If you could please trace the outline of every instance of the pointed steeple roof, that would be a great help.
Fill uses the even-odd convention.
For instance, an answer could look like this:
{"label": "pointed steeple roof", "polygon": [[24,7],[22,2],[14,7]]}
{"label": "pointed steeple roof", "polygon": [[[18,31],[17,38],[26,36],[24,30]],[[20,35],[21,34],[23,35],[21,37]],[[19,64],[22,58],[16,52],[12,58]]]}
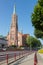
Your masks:
{"label": "pointed steeple roof", "polygon": [[16,14],[16,5],[14,5],[13,15],[14,14]]}

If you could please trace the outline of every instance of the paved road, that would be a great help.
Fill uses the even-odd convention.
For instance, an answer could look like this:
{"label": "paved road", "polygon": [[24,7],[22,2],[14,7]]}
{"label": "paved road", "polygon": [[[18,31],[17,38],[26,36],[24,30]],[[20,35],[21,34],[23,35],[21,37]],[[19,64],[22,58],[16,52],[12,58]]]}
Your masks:
{"label": "paved road", "polygon": [[39,55],[41,54],[37,54],[38,61],[38,65],[43,65],[43,60],[41,56]]}
{"label": "paved road", "polygon": [[19,60],[11,64],[12,65],[34,65],[33,61],[34,62],[33,60],[34,54],[33,52],[32,54],[22,58],[22,59]]}
{"label": "paved road", "polygon": [[[3,62],[3,65],[6,65],[6,64],[4,64],[4,62],[3,61],[6,60],[6,58],[5,55],[3,55],[3,54],[8,54],[9,55],[8,57],[9,57],[8,59],[11,59],[11,61],[14,61],[14,54],[15,52],[12,53],[12,52],[3,52],[0,54],[0,62],[1,62],[1,65],[2,65]],[[20,54],[22,56],[22,54],[21,54],[22,52],[25,52],[23,51],[21,52],[20,50],[19,52],[16,52],[17,55],[19,55],[19,52],[20,52]],[[26,51],[26,52],[29,52],[29,55],[33,53],[33,51]],[[2,54],[2,53],[4,53]],[[2,56],[1,55],[2,54]],[[26,53],[25,53],[26,54]],[[24,57],[23,57],[24,58]],[[12,60],[13,59],[13,60]],[[6,61],[5,61],[6,62]],[[10,63],[10,62],[9,63]],[[12,65],[12,64],[11,65]]]}
{"label": "paved road", "polygon": [[[30,55],[19,60],[14,63],[10,64],[13,65],[34,65],[34,53]],[[38,64],[36,65],[43,65],[43,60],[37,52]]]}
{"label": "paved road", "polygon": [[0,52],[0,55],[3,55],[7,54],[18,53],[22,51],[6,51],[4,52]]}
{"label": "paved road", "polygon": [[[7,51],[5,52],[0,52],[0,62],[4,60],[6,60],[6,54],[8,54],[8,57],[9,59],[14,57],[15,52],[18,57],[19,53],[21,53],[21,51]],[[23,51],[22,50],[22,52],[23,52]]]}
{"label": "paved road", "polygon": [[9,51],[5,52],[0,52],[0,62],[4,60],[6,60],[6,54],[8,54],[8,58],[11,59],[9,58],[14,58],[15,53],[16,53],[16,57],[17,55],[18,57],[19,53],[21,54],[25,52],[29,52],[30,54],[30,51],[14,51],[16,52],[12,51],[11,52]]}

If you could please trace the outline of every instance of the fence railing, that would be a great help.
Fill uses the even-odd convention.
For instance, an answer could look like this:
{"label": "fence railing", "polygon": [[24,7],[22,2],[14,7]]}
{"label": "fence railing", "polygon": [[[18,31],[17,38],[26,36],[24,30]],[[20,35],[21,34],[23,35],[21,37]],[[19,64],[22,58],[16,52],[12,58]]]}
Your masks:
{"label": "fence railing", "polygon": [[24,56],[26,56],[32,53],[34,51],[21,51],[21,52],[8,54],[2,55],[0,55],[0,65],[9,65],[13,62],[14,62],[19,59],[23,57]]}

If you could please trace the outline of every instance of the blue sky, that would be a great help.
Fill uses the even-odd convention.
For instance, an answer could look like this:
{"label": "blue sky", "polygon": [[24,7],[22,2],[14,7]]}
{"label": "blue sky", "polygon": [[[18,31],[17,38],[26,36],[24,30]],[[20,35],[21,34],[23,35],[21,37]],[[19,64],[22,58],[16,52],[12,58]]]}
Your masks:
{"label": "blue sky", "polygon": [[12,16],[14,8],[14,5],[16,5],[16,13],[18,16],[18,28],[21,33],[21,29],[23,33],[26,34],[34,35],[33,31],[34,33],[34,29],[31,22],[31,15],[33,11],[35,4],[36,6],[37,0],[0,0],[0,35],[2,35],[6,36],[10,29],[10,25],[12,21]]}

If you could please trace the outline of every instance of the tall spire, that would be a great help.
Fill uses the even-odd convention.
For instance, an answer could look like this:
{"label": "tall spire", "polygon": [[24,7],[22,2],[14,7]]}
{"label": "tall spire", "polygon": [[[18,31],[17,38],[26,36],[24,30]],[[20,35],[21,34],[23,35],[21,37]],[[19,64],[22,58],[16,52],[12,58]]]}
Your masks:
{"label": "tall spire", "polygon": [[21,28],[21,32],[23,35],[23,28]]}
{"label": "tall spire", "polygon": [[14,9],[13,14],[17,13],[16,12],[16,6],[14,4]]}

